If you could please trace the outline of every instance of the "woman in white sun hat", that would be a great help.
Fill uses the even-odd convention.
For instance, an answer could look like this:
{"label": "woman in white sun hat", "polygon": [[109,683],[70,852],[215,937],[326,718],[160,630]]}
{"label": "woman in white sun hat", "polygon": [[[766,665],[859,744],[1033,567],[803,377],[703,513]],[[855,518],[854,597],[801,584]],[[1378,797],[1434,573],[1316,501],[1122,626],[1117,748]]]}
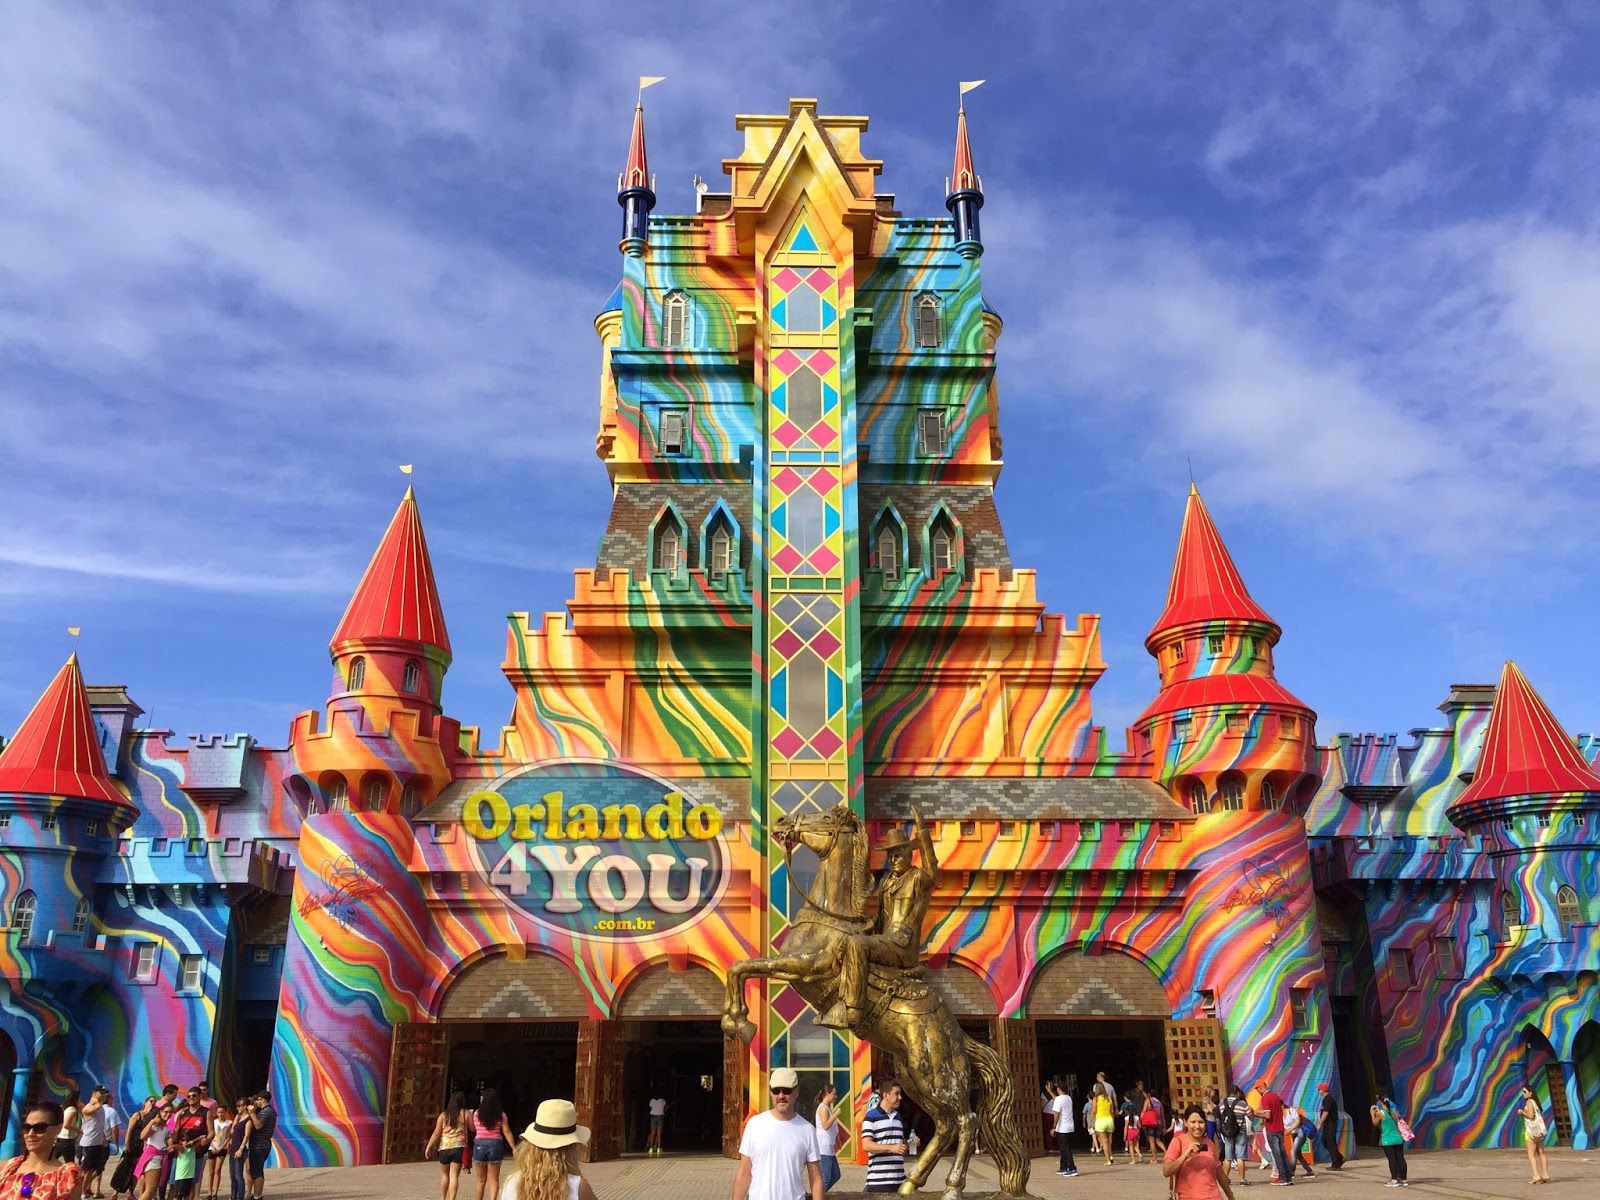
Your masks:
{"label": "woman in white sun hat", "polygon": [[534,1120],[519,1137],[514,1156],[515,1167],[501,1187],[500,1200],[597,1200],[591,1186],[581,1175],[577,1155],[577,1146],[589,1143],[591,1131],[578,1123],[575,1106],[568,1100],[550,1099],[539,1104]]}

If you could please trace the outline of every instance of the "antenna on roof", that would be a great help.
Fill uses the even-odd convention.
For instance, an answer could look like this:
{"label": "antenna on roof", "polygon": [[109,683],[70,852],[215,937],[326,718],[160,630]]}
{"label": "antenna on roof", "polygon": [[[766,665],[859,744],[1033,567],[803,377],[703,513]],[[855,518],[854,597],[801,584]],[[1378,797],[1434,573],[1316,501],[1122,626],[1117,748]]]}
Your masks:
{"label": "antenna on roof", "polygon": [[1188,466],[1189,481],[1193,487],[1195,481],[1192,461],[1192,457],[1186,456],[1186,462]]}

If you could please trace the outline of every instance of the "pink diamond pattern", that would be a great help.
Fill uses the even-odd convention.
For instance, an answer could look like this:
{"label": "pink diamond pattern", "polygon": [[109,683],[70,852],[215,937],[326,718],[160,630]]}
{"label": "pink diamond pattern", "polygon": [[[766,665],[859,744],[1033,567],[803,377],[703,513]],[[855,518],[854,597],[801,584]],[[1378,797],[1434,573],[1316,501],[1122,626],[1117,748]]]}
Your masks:
{"label": "pink diamond pattern", "polygon": [[791,291],[802,281],[802,277],[791,268],[785,268],[774,277],[774,284],[784,295]]}
{"label": "pink diamond pattern", "polygon": [[[825,376],[836,364],[834,357],[825,350],[819,350],[812,353],[807,361],[811,368],[819,374]],[[785,374],[789,372],[790,368],[785,368]]]}
{"label": "pink diamond pattern", "polygon": [[[839,647],[841,643],[831,632],[824,630],[812,640],[811,645],[818,655],[825,659],[831,657]],[[784,657],[789,657],[792,652],[785,652]]]}
{"label": "pink diamond pattern", "polygon": [[792,758],[805,744],[805,740],[794,730],[786,727],[772,739],[772,746],[785,758]]}
{"label": "pink diamond pattern", "polygon": [[832,571],[840,562],[840,556],[825,546],[820,548],[811,555],[809,560],[821,573],[826,574]]}
{"label": "pink diamond pattern", "polygon": [[[817,291],[826,295],[833,281],[828,271],[820,267],[813,270],[806,279]],[[790,289],[786,286],[785,291]]]}
{"label": "pink diamond pattern", "polygon": [[801,564],[804,560],[802,555],[791,546],[785,545],[773,554],[774,565],[784,574],[792,574]]}
{"label": "pink diamond pattern", "polygon": [[785,660],[789,659],[805,644],[802,638],[792,630],[786,630],[772,641],[772,648]]}
{"label": "pink diamond pattern", "polygon": [[837,485],[838,481],[837,477],[831,469],[823,467],[813,471],[810,480],[810,485],[820,494],[824,494]]}
{"label": "pink diamond pattern", "polygon": [[814,427],[809,436],[820,446],[825,448],[833,444],[837,439],[837,433],[825,420]]}
{"label": "pink diamond pattern", "polygon": [[805,482],[799,474],[788,467],[784,467],[773,478],[773,485],[779,495],[786,497],[791,495]]}
{"label": "pink diamond pattern", "polygon": [[824,729],[811,739],[810,745],[826,758],[831,758],[840,748],[843,744],[842,739],[830,729]]}
{"label": "pink diamond pattern", "polygon": [[791,422],[785,419],[774,432],[774,439],[778,441],[786,448],[790,447],[805,435]]}
{"label": "pink diamond pattern", "polygon": [[773,365],[781,375],[786,377],[794,372],[797,368],[803,364],[803,360],[791,350],[786,349],[773,359]]}

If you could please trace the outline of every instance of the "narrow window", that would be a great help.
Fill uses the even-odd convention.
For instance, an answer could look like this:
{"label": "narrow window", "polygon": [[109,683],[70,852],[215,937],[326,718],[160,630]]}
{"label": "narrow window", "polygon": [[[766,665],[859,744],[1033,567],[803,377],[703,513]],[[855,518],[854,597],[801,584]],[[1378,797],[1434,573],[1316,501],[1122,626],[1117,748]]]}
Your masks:
{"label": "narrow window", "polygon": [[1261,801],[1263,809],[1267,811],[1277,811],[1279,803],[1279,799],[1275,785],[1270,779],[1262,781],[1261,788]]}
{"label": "narrow window", "polygon": [[1119,824],[1119,834],[1122,841],[1131,841],[1136,839],[1138,835],[1137,822],[1131,821],[1121,821]]}
{"label": "narrow window", "polygon": [[0,829],[9,828],[11,821],[11,813],[5,813],[0,815]]}
{"label": "narrow window", "polygon": [[1297,716],[1285,715],[1280,718],[1280,728],[1281,736],[1285,739],[1294,739],[1299,737],[1299,721]]}
{"label": "narrow window", "polygon": [[808,366],[801,365],[784,381],[784,413],[796,427],[803,431],[811,430],[823,417],[823,382],[821,377]]}
{"label": "narrow window", "polygon": [[420,680],[420,666],[417,660],[412,659],[406,661],[403,670],[402,689],[409,694],[417,691]]}
{"label": "narrow window", "polygon": [[918,419],[918,451],[921,455],[938,457],[947,454],[945,420],[942,410],[934,408],[924,408],[919,410]]}
{"label": "narrow window", "polygon": [[1202,989],[1200,993],[1202,1014],[1206,1017],[1214,1019],[1217,1015],[1217,1004],[1216,991],[1209,989]]}
{"label": "narrow window", "polygon": [[57,829],[59,822],[57,817],[53,814],[42,818],[41,825],[42,830],[47,831],[53,831]]}
{"label": "narrow window", "polygon": [[1212,655],[1219,655],[1223,652],[1224,646],[1224,636],[1217,634],[1208,635],[1208,653]]}
{"label": "narrow window", "polygon": [[957,570],[955,532],[948,520],[942,513],[934,523],[930,538],[930,549],[931,565],[934,575]]}
{"label": "narrow window", "polygon": [[270,962],[271,958],[271,951],[270,947],[262,946],[258,946],[252,949],[252,962],[256,964],[265,964]]}
{"label": "narrow window", "polygon": [[1556,896],[1557,917],[1563,938],[1570,936],[1573,926],[1581,922],[1581,915],[1578,895],[1575,889],[1568,885],[1562,885],[1558,890]]}
{"label": "narrow window", "polygon": [[658,526],[654,542],[655,560],[653,569],[670,573],[676,575],[683,568],[684,554],[683,540],[679,529],[670,518],[664,518]]}
{"label": "narrow window", "polygon": [[357,656],[351,663],[349,670],[349,677],[348,690],[357,691],[363,689],[366,666],[365,659]]}
{"label": "narrow window", "polygon": [[1175,741],[1180,743],[1190,741],[1192,730],[1192,721],[1188,718],[1180,718],[1173,721],[1173,737]]}
{"label": "narrow window", "polygon": [[371,778],[364,782],[362,792],[363,807],[366,812],[383,812],[387,789],[385,780],[381,778]]}
{"label": "narrow window", "polygon": [[81,934],[87,930],[91,913],[90,900],[86,897],[80,899],[75,908],[72,925],[72,932]]}
{"label": "narrow window", "polygon": [[1454,978],[1458,976],[1455,937],[1440,937],[1434,939],[1437,974],[1443,978]]}
{"label": "narrow window", "polygon": [[1100,837],[1100,830],[1099,821],[1080,821],[1079,831],[1080,841],[1097,841]]}
{"label": "narrow window", "polygon": [[1242,782],[1236,778],[1223,778],[1219,784],[1219,792],[1223,809],[1227,811],[1241,811],[1244,807],[1244,788]]}
{"label": "narrow window", "polygon": [[402,790],[400,805],[401,815],[409,818],[414,817],[421,807],[421,798],[422,790],[420,781],[414,779],[406,782]]}
{"label": "narrow window", "polygon": [[1227,732],[1234,734],[1244,734],[1248,728],[1248,717],[1241,713],[1231,713],[1226,716],[1225,723]]}
{"label": "narrow window", "polygon": [[675,291],[668,295],[665,305],[664,334],[664,344],[669,347],[681,347],[686,345],[688,340],[688,299],[684,293]]}
{"label": "narrow window", "polygon": [[328,812],[345,812],[349,810],[349,791],[347,781],[342,777],[336,777],[328,789]]}
{"label": "narrow window", "polygon": [[92,819],[85,822],[85,835],[88,837],[94,837],[98,835],[99,831],[99,820]]}
{"label": "narrow window", "polygon": [[37,899],[35,893],[30,890],[25,890],[19,894],[13,904],[10,924],[17,931],[19,943],[25,945],[31,942],[37,907]]}
{"label": "narrow window", "polygon": [[737,543],[733,528],[725,512],[718,511],[711,523],[709,536],[705,541],[703,548],[706,558],[705,569],[712,580],[722,580],[731,572],[737,569]]}
{"label": "narrow window", "polygon": [[939,300],[931,294],[923,294],[916,301],[915,335],[917,348],[936,348],[942,344],[941,312]]}
{"label": "narrow window", "polygon": [[790,332],[820,332],[823,328],[822,295],[809,284],[801,283],[785,299],[785,329]]}
{"label": "narrow window", "polygon": [[1203,814],[1210,811],[1210,804],[1205,786],[1199,782],[1195,782],[1190,785],[1188,792],[1188,802],[1191,812],[1198,814]]}
{"label": "narrow window", "polygon": [[157,945],[152,942],[140,942],[135,945],[130,966],[130,977],[140,982],[150,982],[155,978],[157,963]]}
{"label": "narrow window", "polygon": [[683,410],[662,410],[659,420],[659,439],[661,454],[676,455],[685,453],[686,443],[687,412]]}
{"label": "narrow window", "polygon": [[1521,924],[1520,902],[1514,892],[1508,889],[1501,891],[1499,899],[1501,941],[1511,941],[1514,927]]}
{"label": "narrow window", "polygon": [[893,582],[899,580],[901,573],[901,542],[898,530],[893,521],[886,516],[880,522],[874,541],[871,559],[871,565],[882,573],[885,582]]}
{"label": "narrow window", "polygon": [[201,990],[203,962],[203,956],[197,954],[181,955],[180,964],[180,990],[187,992],[197,992]]}
{"label": "narrow window", "polygon": [[1293,1032],[1297,1034],[1307,1034],[1313,1032],[1309,1004],[1309,989],[1291,989],[1291,1011]]}
{"label": "narrow window", "polygon": [[1414,985],[1414,979],[1412,970],[1411,955],[1407,949],[1390,949],[1387,957],[1391,981],[1395,990],[1410,990]]}
{"label": "narrow window", "polygon": [[1185,656],[1185,646],[1183,642],[1179,641],[1174,643],[1171,648],[1172,652],[1171,658],[1175,662],[1180,662],[1184,660]]}

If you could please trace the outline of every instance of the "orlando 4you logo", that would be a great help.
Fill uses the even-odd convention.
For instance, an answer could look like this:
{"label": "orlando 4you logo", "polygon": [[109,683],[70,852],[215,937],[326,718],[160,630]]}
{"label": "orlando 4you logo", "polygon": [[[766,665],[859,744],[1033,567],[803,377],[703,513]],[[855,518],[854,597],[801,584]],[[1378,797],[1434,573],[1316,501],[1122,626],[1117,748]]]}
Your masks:
{"label": "orlando 4you logo", "polygon": [[615,762],[571,759],[534,764],[489,782],[464,799],[461,819],[478,872],[509,902],[541,924],[570,935],[591,938],[654,936],[691,927],[719,902],[727,887],[729,858],[722,811],[687,795],[678,785],[631,766]]}

